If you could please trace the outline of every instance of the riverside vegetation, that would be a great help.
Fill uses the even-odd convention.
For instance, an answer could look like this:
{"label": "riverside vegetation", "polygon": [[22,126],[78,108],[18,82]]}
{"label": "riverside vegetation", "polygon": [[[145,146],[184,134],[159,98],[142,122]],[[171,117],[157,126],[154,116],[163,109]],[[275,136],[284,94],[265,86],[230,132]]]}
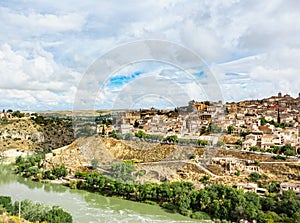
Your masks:
{"label": "riverside vegetation", "polygon": [[[73,223],[72,217],[69,213],[65,211],[61,208],[57,206],[51,206],[53,207],[46,206],[40,203],[35,203],[29,200],[18,201],[12,202],[11,197],[5,196],[0,196],[0,215],[10,215],[8,222],[23,222],[23,220],[15,216],[19,215],[21,217],[31,222],[55,223]],[[4,219],[1,220],[1,216],[0,218],[1,222],[4,222]]]}
{"label": "riverside vegetation", "polygon": [[[95,172],[75,172],[75,178],[68,183],[69,188],[80,189],[98,193],[107,196],[117,196],[125,199],[152,204],[157,204],[164,208],[174,212],[197,219],[208,220],[212,219],[216,222],[226,222],[237,221],[241,219],[256,220],[260,223],[277,222],[292,223],[300,223],[300,201],[293,191],[284,191],[282,194],[274,193],[274,188],[269,190],[265,197],[260,197],[257,193],[249,192],[245,193],[241,190],[232,187],[216,184],[207,186],[203,189],[197,190],[192,182],[170,182],[136,184],[132,174],[135,169],[135,164],[128,161],[126,162],[116,163],[111,166],[111,175],[106,175]],[[29,157],[26,159],[18,157],[16,161],[17,165],[17,172],[27,177],[31,177],[34,179],[56,179],[61,177],[67,175],[67,169],[62,165],[57,167],[53,167],[52,170],[44,171],[40,168],[41,159],[38,155],[37,157]]]}

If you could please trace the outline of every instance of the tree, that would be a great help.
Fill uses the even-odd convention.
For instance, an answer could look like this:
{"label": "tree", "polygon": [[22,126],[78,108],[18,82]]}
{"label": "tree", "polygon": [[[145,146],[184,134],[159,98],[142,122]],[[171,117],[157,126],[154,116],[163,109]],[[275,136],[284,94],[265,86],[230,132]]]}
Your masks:
{"label": "tree", "polygon": [[259,151],[259,147],[257,146],[253,146],[249,149],[252,151]]}
{"label": "tree", "polygon": [[6,211],[10,212],[12,209],[12,202],[11,197],[7,196],[0,196],[0,207],[3,207]]}
{"label": "tree", "polygon": [[21,118],[25,116],[24,114],[17,110],[17,111],[12,112],[12,116],[16,117]]}
{"label": "tree", "polygon": [[139,130],[139,131],[135,133],[135,136],[139,138],[145,139],[147,135],[144,131]]}
{"label": "tree", "polygon": [[163,140],[165,141],[173,143],[177,143],[178,141],[179,140],[177,135],[172,135],[167,137]]}
{"label": "tree", "polygon": [[199,144],[197,145],[204,146],[208,145],[208,141],[199,139],[197,143]]}
{"label": "tree", "polygon": [[206,126],[202,126],[200,131],[200,135],[201,135],[205,134],[207,130]]}
{"label": "tree", "polygon": [[281,147],[277,146],[275,146],[273,150],[274,151],[272,152],[277,154],[281,152]]}
{"label": "tree", "polygon": [[200,179],[200,183],[201,182],[205,184],[210,180],[210,176],[206,175],[205,175]]}
{"label": "tree", "polygon": [[238,139],[235,144],[238,145],[242,145],[243,141],[240,139]]}
{"label": "tree", "polygon": [[285,151],[285,155],[290,156],[295,156],[296,154],[294,150],[293,149],[289,149]]}
{"label": "tree", "polygon": [[116,131],[115,130],[111,130],[113,131],[109,132],[109,137],[116,138],[117,138]]}
{"label": "tree", "polygon": [[220,133],[222,131],[221,127],[220,127],[216,124],[212,123],[211,125],[210,123],[209,130],[211,133]]}
{"label": "tree", "polygon": [[123,161],[125,162],[115,163],[111,166],[112,177],[119,181],[124,182],[131,182],[135,179],[133,175],[132,174],[136,169],[136,167],[134,163],[129,161]]}
{"label": "tree", "polygon": [[124,137],[125,140],[132,140],[133,136],[131,133],[126,133]]}
{"label": "tree", "polygon": [[289,155],[287,154],[291,155],[295,155],[295,152],[292,146],[290,145],[292,144],[286,144],[282,147],[281,152],[282,152],[286,155]]}
{"label": "tree", "polygon": [[267,122],[267,121],[263,116],[260,120],[261,127],[262,126],[264,126]]}
{"label": "tree", "polygon": [[52,174],[58,178],[67,176],[68,172],[65,166],[64,165],[63,163],[62,165],[61,165],[57,167],[53,167],[52,172]]}
{"label": "tree", "polygon": [[262,178],[260,174],[256,172],[252,172],[250,175],[250,180],[254,182],[256,182]]}
{"label": "tree", "polygon": [[220,147],[224,145],[225,143],[222,141],[218,141],[217,144],[218,147]]}
{"label": "tree", "polygon": [[99,160],[95,158],[94,157],[91,161],[91,164],[93,169],[97,169],[99,162]]}
{"label": "tree", "polygon": [[268,188],[269,193],[278,193],[280,190],[280,184],[277,182],[273,181],[269,183]]}
{"label": "tree", "polygon": [[227,127],[227,130],[228,134],[232,134],[235,129],[234,126],[230,125]]}
{"label": "tree", "polygon": [[103,124],[101,133],[103,136],[106,135],[105,128]]}
{"label": "tree", "polygon": [[70,214],[59,207],[57,206],[53,206],[51,210],[47,212],[43,220],[49,223],[72,223],[73,221],[72,216]]}
{"label": "tree", "polygon": [[139,123],[136,119],[134,123],[134,128],[138,128],[139,127]]}
{"label": "tree", "polygon": [[242,131],[240,134],[241,136],[245,138],[246,136],[252,133],[250,130],[245,130],[247,131]]}

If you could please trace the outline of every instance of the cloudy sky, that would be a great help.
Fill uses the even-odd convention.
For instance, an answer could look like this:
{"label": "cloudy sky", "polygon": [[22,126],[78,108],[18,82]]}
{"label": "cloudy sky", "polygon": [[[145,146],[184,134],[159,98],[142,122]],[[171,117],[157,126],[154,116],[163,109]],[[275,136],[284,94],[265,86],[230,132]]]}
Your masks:
{"label": "cloudy sky", "polygon": [[[72,109],[78,95],[78,88],[90,66],[99,58],[124,44],[151,39],[170,42],[190,50],[202,58],[203,64],[183,69],[175,64],[168,64],[162,61],[133,61],[111,73],[102,73],[100,68],[95,75],[102,75],[102,82],[95,78],[99,88],[93,89],[94,107],[101,108],[124,107],[155,106],[168,106],[184,104],[186,99],[206,100],[207,95],[204,88],[194,85],[198,80],[205,85],[205,78],[209,75],[213,75],[222,93],[222,100],[230,101],[262,98],[276,94],[280,91],[296,97],[300,91],[300,1],[291,0],[249,1],[228,0],[220,1],[157,0],[141,1],[94,1],[90,0],[80,1],[66,0],[60,1],[44,0],[12,1],[0,1],[0,94],[0,104],[3,109],[42,110]],[[129,56],[138,53],[139,49],[131,49],[126,52],[118,52]],[[171,94],[177,95],[171,98]]]}

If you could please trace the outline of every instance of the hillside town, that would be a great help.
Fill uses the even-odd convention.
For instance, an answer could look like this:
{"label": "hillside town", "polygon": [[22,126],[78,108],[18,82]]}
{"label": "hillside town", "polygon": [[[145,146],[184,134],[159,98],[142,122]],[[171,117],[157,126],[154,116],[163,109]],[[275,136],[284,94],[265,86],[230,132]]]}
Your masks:
{"label": "hillside town", "polygon": [[283,147],[288,145],[290,155],[297,155],[300,144],[299,130],[300,114],[300,94],[296,99],[287,94],[278,93],[278,95],[259,100],[251,100],[239,102],[228,102],[224,105],[221,101],[217,102],[203,101],[205,102],[189,101],[188,106],[175,108],[174,110],[141,109],[137,111],[127,111],[112,113],[111,116],[99,116],[97,129],[98,133],[108,135],[112,133],[120,134],[124,137],[131,138],[142,132],[146,135],[151,136],[155,136],[160,139],[172,136],[176,136],[179,141],[184,142],[191,140],[201,140],[212,146],[225,146],[235,149],[258,151],[278,151]]}
{"label": "hillside town", "polygon": [[[86,180],[83,176],[78,180],[78,174],[87,174],[91,172],[100,176],[110,177],[116,173],[113,169],[115,165],[126,165],[133,168],[129,174],[137,185],[161,185],[165,183],[186,182],[192,182],[198,191],[214,185],[224,185],[236,189],[247,196],[247,192],[253,192],[262,199],[268,199],[274,193],[283,196],[291,191],[295,194],[295,200],[300,198],[299,156],[300,140],[299,134],[300,108],[300,93],[297,98],[280,94],[265,99],[226,103],[207,101],[190,101],[187,106],[161,110],[153,108],[149,109],[109,111],[92,111],[97,115],[92,116],[90,112],[80,111],[80,116],[76,117],[69,111],[57,111],[42,113],[38,113],[7,110],[0,111],[0,157],[4,162],[18,160],[25,162],[25,157],[38,152],[44,154],[38,165],[32,161],[26,168],[19,164],[20,173],[35,180],[50,180],[55,183],[65,183],[75,188]],[[54,174],[59,174],[63,169],[65,177],[56,179]]]}

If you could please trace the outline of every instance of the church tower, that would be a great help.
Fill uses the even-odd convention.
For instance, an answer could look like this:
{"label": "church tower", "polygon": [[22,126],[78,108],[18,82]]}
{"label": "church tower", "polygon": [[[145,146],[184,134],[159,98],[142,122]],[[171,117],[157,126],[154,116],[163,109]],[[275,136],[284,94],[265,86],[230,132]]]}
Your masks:
{"label": "church tower", "polygon": [[281,121],[280,118],[280,114],[279,103],[277,100],[277,123],[281,124],[280,123]]}

